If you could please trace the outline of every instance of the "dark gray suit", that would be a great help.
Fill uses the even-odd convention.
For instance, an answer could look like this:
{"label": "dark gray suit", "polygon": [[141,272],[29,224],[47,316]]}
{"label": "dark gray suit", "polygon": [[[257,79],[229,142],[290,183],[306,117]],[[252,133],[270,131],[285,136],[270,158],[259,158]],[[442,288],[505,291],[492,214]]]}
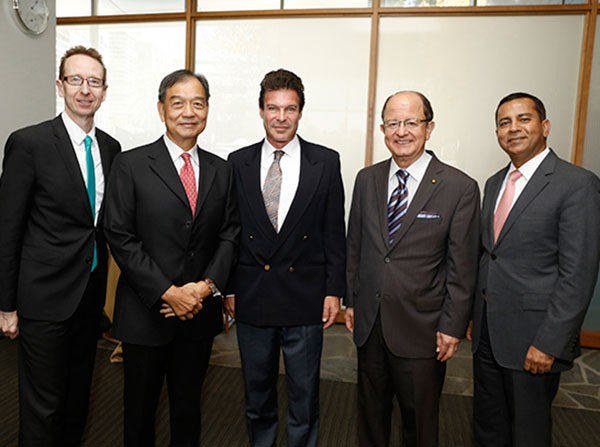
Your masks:
{"label": "dark gray suit", "polygon": [[[472,294],[476,283],[479,222],[479,192],[476,182],[460,171],[441,162],[432,154],[432,158],[406,213],[401,227],[390,247],[387,215],[389,160],[363,169],[356,178],[349,221],[347,263],[348,288],[344,304],[354,308],[354,338],[359,350],[359,392],[367,401],[358,410],[367,414],[371,431],[389,440],[391,401],[394,393],[401,400],[412,401],[411,408],[403,408],[404,441],[410,445],[414,442],[424,445],[437,442],[437,407],[444,377],[444,364],[436,361],[436,331],[462,339],[470,316]],[[390,354],[387,358],[415,360],[414,365],[428,363],[423,371],[410,379],[428,381],[423,387],[433,390],[425,405],[401,397],[412,393],[413,385],[399,384],[397,369],[392,372],[394,384],[382,385],[384,396],[363,394],[378,392],[361,388],[362,372],[373,367],[373,361],[362,352],[375,336]],[[425,422],[420,418],[426,414],[429,419]],[[362,423],[359,416],[359,438]]]}
{"label": "dark gray suit", "polygon": [[[500,445],[504,442],[520,445],[547,445],[550,440],[530,439],[527,433],[535,433],[539,424],[550,423],[550,406],[558,385],[558,373],[572,367],[573,361],[580,353],[579,332],[597,279],[600,248],[600,181],[595,175],[560,159],[551,150],[515,202],[495,245],[493,241],[494,209],[508,166],[490,178],[486,184],[482,212],[482,252],[474,311],[473,346],[475,369],[475,420],[488,437],[479,439],[483,446]],[[511,394],[522,397],[534,387],[527,379],[550,382],[544,403],[529,395],[524,399],[531,408],[524,410],[526,433],[515,432],[510,440],[511,429],[502,428],[501,421],[510,415],[500,413],[506,399],[513,401],[512,418],[519,418],[521,404]],[[525,358],[530,345],[555,358],[550,374],[535,376],[523,370]],[[516,383],[505,389],[494,385],[494,368],[503,374],[514,371],[526,382],[522,390]],[[493,420],[498,433],[487,422]],[[550,431],[547,427],[540,430],[550,436]],[[492,389],[499,392],[495,397],[489,393]]]}

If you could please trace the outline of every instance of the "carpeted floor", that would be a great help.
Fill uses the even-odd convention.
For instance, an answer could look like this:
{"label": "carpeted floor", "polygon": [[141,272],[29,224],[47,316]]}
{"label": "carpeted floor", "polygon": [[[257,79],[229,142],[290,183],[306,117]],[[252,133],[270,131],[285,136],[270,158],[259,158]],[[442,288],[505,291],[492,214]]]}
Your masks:
{"label": "carpeted floor", "polygon": [[[244,416],[244,396],[241,369],[211,366],[204,386],[202,447],[235,447],[248,445]],[[89,447],[118,447],[122,445],[122,365],[108,363],[109,351],[99,348],[94,379],[89,420],[84,446]],[[321,424],[319,445],[323,447],[348,447],[356,445],[356,389],[354,384],[321,380]],[[16,343],[2,338],[0,342],[0,447],[12,447],[17,445],[18,418],[16,364]],[[554,447],[597,447],[600,443],[600,413],[578,410],[554,408]],[[441,401],[440,418],[440,447],[467,447],[472,445],[471,434],[472,398],[444,394]],[[157,416],[157,447],[169,446],[169,420],[166,394],[164,388]],[[283,417],[286,406],[284,375],[279,380],[281,419],[278,445],[285,446],[285,423]],[[399,423],[396,411],[391,446],[401,445]]]}

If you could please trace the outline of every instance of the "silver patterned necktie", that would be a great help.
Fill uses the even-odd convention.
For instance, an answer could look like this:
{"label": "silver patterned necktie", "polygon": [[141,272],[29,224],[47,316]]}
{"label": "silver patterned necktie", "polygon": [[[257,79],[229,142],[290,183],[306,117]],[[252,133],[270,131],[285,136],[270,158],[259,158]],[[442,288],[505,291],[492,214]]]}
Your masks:
{"label": "silver patterned necktie", "polygon": [[278,213],[281,189],[282,173],[280,165],[280,158],[284,155],[284,151],[275,149],[273,161],[267,173],[263,187],[262,193],[265,206],[268,216],[275,230],[278,231]]}

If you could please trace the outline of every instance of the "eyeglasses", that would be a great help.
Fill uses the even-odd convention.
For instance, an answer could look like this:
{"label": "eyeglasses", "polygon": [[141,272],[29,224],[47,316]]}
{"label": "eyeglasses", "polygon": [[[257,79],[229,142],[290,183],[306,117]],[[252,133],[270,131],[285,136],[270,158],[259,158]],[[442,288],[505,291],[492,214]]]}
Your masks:
{"label": "eyeglasses", "polygon": [[81,86],[85,80],[90,88],[101,88],[104,84],[104,80],[93,77],[84,78],[75,74],[74,76],[64,76],[63,79],[66,83],[72,86]]}
{"label": "eyeglasses", "polygon": [[429,122],[431,120],[425,119],[407,119],[402,121],[393,120],[383,123],[384,128],[389,131],[395,131],[403,124],[405,128],[409,130],[413,130],[417,128],[420,124]]}

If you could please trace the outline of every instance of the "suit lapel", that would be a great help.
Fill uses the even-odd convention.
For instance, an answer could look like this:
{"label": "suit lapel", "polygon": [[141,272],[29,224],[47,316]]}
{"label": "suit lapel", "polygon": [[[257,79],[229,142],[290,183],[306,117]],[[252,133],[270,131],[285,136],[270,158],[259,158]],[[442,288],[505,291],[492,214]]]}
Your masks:
{"label": "suit lapel", "polygon": [[426,170],[413,199],[412,199],[399,229],[394,238],[394,242],[390,248],[390,250],[396,247],[405,235],[419,213],[438,188],[442,187],[444,167],[433,153],[431,153],[432,158]]}
{"label": "suit lapel", "polygon": [[96,129],[96,137],[98,144],[105,183],[107,184],[110,171],[110,160],[107,140],[104,133]]}
{"label": "suit lapel", "polygon": [[52,121],[52,125],[56,139],[55,146],[63,161],[76,191],[80,191],[74,195],[78,198],[78,202],[87,210],[88,217],[92,218],[91,206],[89,201],[84,179],[70,138],[60,115]]}
{"label": "suit lapel", "polygon": [[389,180],[388,176],[390,167],[390,163],[392,163],[391,157],[388,162],[382,163],[379,166],[375,175],[375,189],[377,208],[377,214],[379,217],[380,229],[379,233],[381,234],[382,240],[385,247],[389,247],[389,234],[387,210],[388,202],[388,186]]}
{"label": "suit lapel", "polygon": [[531,202],[546,186],[550,181],[550,177],[554,170],[557,156],[551,151],[542,162],[531,178],[513,206],[510,211],[499,235],[496,245],[500,243],[503,238],[510,230],[514,223]]}
{"label": "suit lapel", "polygon": [[198,148],[199,162],[199,180],[195,212],[197,216],[207,197],[213,183],[216,172],[216,170],[213,163],[202,149]]}
{"label": "suit lapel", "polygon": [[494,175],[487,186],[487,190],[484,199],[481,215],[482,229],[481,227],[482,243],[491,251],[494,245],[494,241],[493,222],[495,205],[497,201],[501,186],[508,170],[509,166]]}
{"label": "suit lapel", "polygon": [[262,186],[260,182],[261,162],[262,141],[253,146],[249,156],[245,161],[245,166],[240,174],[240,179],[242,184],[238,186],[245,193],[243,195],[248,202],[250,212],[260,229],[269,240],[273,240],[277,235],[268,217],[262,195]]}
{"label": "suit lapel", "polygon": [[189,208],[189,202],[180,178],[166,146],[162,138],[162,137],[153,144],[148,154],[150,168],[181,201]]}

